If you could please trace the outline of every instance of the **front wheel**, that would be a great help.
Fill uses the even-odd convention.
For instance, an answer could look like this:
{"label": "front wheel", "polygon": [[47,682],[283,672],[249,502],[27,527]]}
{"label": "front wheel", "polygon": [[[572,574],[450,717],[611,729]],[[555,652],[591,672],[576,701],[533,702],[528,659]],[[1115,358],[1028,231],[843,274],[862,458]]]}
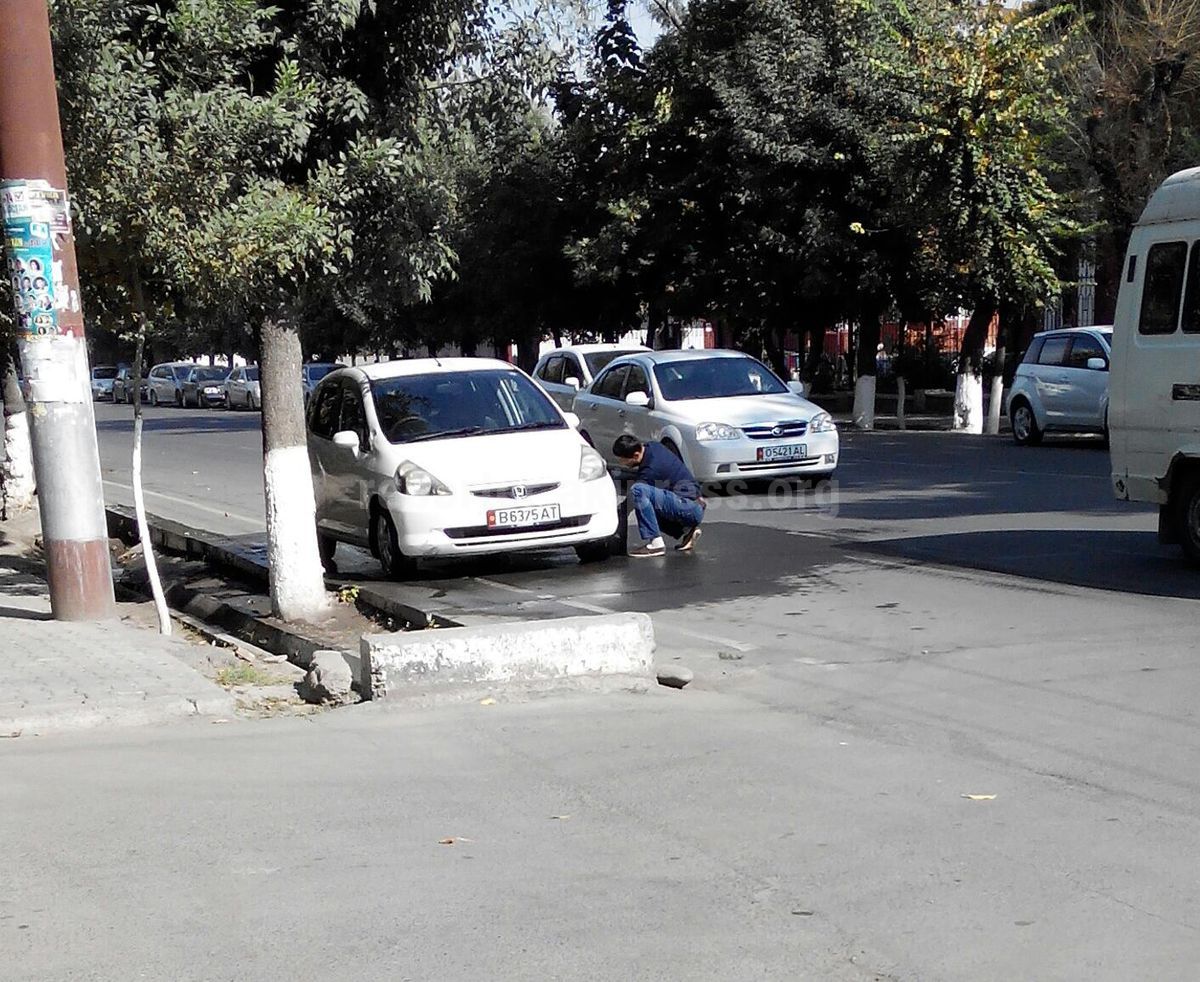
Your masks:
{"label": "front wheel", "polygon": [[1183,477],[1176,491],[1175,511],[1176,529],[1181,546],[1186,556],[1193,564],[1200,565],[1200,471],[1194,471]]}
{"label": "front wheel", "polygon": [[395,525],[387,511],[381,508],[374,513],[373,518],[372,538],[375,544],[378,557],[386,575],[394,579],[402,579],[410,576],[416,571],[416,561],[405,556],[400,549]]}
{"label": "front wheel", "polygon": [[1043,434],[1037,423],[1036,418],[1029,403],[1022,399],[1015,402],[1012,408],[1012,431],[1015,444],[1035,446],[1041,443]]}
{"label": "front wheel", "polygon": [[578,558],[582,564],[587,565],[602,562],[608,559],[611,555],[609,538],[579,544],[574,547]]}

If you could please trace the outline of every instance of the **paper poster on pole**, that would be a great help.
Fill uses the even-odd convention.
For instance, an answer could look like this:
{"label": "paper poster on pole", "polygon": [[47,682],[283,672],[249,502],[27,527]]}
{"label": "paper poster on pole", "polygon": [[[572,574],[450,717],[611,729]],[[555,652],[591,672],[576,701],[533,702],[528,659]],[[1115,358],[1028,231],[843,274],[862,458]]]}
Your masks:
{"label": "paper poster on pole", "polygon": [[9,181],[0,186],[0,208],[6,253],[6,271],[13,289],[18,338],[54,337],[60,333],[58,314],[66,293],[61,288],[61,263],[54,260],[54,238],[70,232],[69,207],[65,191],[53,189],[45,181]]}

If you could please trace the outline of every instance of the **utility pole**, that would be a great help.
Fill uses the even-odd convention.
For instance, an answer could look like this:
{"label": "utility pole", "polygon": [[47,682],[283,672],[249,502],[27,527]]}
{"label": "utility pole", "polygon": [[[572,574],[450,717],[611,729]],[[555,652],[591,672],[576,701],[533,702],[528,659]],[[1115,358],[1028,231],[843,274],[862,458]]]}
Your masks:
{"label": "utility pole", "polygon": [[0,205],[6,252],[5,274],[11,280],[16,303],[17,336],[23,372],[52,609],[59,620],[99,620],[114,615],[114,596],[75,250],[66,191],[66,176],[46,0],[4,0],[0,6]]}

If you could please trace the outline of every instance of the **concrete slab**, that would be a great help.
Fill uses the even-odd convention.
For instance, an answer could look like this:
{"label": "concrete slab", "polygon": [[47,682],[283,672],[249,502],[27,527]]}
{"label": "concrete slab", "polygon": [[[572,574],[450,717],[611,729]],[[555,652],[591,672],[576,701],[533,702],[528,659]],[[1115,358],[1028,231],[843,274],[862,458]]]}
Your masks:
{"label": "concrete slab", "polygon": [[641,613],[604,616],[574,617],[538,622],[367,635],[362,638],[360,683],[363,694],[375,700],[411,688],[553,681],[588,676],[649,677],[655,638],[649,616]]}

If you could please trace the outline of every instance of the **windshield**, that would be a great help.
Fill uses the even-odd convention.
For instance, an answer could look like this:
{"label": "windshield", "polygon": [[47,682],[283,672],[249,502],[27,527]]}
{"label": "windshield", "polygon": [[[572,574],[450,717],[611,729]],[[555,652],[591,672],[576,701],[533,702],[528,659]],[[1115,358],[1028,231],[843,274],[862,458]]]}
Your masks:
{"label": "windshield", "polygon": [[185,379],[193,366],[187,365],[182,366],[172,366],[171,371],[174,377],[179,380]]}
{"label": "windshield", "polygon": [[372,381],[371,388],[381,431],[392,444],[455,437],[545,429],[564,429],[567,425],[544,393],[516,370],[492,370],[405,376]]}
{"label": "windshield", "polygon": [[315,364],[306,367],[309,380],[313,382],[317,382],[336,369],[343,366],[330,364]]}
{"label": "windshield", "polygon": [[195,380],[199,382],[220,381],[224,380],[228,374],[228,369],[217,367],[210,367],[195,370],[193,376]]}
{"label": "windshield", "polygon": [[259,370],[257,366],[252,367],[247,367],[245,370],[245,378],[249,381],[255,382],[259,381]]}
{"label": "windshield", "polygon": [[97,367],[92,370],[92,378],[98,380],[116,379],[118,370],[114,367]]}
{"label": "windshield", "polygon": [[748,357],[715,357],[702,359],[673,361],[655,366],[654,372],[664,399],[670,401],[778,394],[786,394],[789,390],[777,377],[758,360]]}
{"label": "windshield", "polygon": [[637,353],[637,349],[624,350],[600,351],[583,354],[591,376],[596,376],[615,359],[627,354]]}

